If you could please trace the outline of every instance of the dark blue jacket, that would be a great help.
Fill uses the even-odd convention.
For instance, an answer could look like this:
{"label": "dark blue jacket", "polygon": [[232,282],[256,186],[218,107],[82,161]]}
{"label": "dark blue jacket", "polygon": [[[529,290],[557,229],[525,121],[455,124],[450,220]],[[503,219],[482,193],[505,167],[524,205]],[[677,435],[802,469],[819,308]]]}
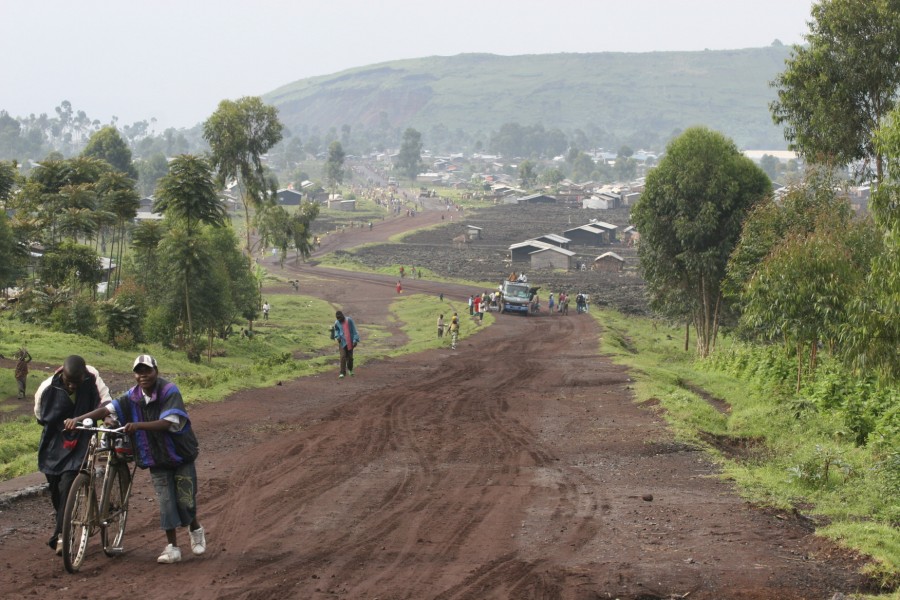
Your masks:
{"label": "dark blue jacket", "polygon": [[100,397],[95,376],[89,372],[75,393],[74,402],[62,384],[62,368],[52,376],[50,385],[45,388],[41,394],[38,421],[44,427],[38,450],[38,467],[41,472],[52,475],[59,475],[65,472],[79,469],[88,448],[91,433],[79,431],[64,431],[64,421],[94,410],[100,405]]}

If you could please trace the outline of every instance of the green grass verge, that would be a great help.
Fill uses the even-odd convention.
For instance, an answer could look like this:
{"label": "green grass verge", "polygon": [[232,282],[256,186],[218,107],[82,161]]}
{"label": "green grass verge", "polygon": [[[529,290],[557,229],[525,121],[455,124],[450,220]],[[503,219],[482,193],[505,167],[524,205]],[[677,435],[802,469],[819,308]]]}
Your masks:
{"label": "green grass verge", "polygon": [[[707,448],[722,468],[722,477],[736,482],[743,497],[757,504],[785,509],[799,507],[821,524],[817,532],[874,558],[866,570],[889,590],[900,586],[900,533],[897,526],[898,500],[876,467],[882,459],[874,449],[854,446],[843,434],[841,423],[826,412],[806,414],[800,419],[780,394],[715,370],[683,349],[685,329],[669,327],[653,320],[628,317],[612,311],[592,312],[603,329],[600,351],[632,369],[637,402],[658,401],[665,419],[680,440]],[[722,336],[717,351],[725,351],[732,341]]]}

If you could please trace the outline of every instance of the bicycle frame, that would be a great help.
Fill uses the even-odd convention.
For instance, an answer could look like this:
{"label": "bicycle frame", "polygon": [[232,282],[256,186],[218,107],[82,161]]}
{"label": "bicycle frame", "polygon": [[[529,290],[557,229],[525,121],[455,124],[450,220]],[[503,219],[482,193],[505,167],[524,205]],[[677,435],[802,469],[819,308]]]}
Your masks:
{"label": "bicycle frame", "polygon": [[[128,466],[129,458],[117,455],[113,440],[124,435],[122,429],[111,429],[103,427],[86,427],[78,426],[78,430],[93,432],[86,455],[68,494],[63,520],[63,559],[66,570],[71,573],[77,572],[85,557],[89,538],[100,531],[104,553],[109,557],[121,554],[129,501],[136,465]],[[109,444],[103,444],[101,434],[109,434]]]}

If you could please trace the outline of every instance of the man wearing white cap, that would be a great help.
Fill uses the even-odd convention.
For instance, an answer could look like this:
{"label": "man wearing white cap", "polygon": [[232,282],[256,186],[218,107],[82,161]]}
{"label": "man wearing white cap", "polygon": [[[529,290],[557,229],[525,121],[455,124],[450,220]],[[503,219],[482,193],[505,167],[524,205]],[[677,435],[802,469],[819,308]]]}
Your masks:
{"label": "man wearing white cap", "polygon": [[181,552],[177,544],[177,526],[188,526],[192,550],[195,555],[203,554],[206,547],[205,533],[196,516],[196,499],[197,479],[194,461],[200,451],[181,394],[176,385],[159,377],[156,359],[143,353],[134,360],[133,369],[137,385],[108,405],[65,422],[66,429],[74,429],[76,422],[88,418],[97,419],[113,413],[131,437],[137,463],[140,468],[149,468],[160,506],[160,524],[166,532],[168,544],[156,561],[160,563],[174,563],[181,560]]}

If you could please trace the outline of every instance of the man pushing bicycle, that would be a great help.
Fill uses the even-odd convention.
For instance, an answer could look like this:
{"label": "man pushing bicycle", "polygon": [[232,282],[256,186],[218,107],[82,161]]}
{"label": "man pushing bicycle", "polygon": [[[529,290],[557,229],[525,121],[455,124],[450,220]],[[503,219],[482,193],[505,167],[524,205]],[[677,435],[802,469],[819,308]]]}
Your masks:
{"label": "man pushing bicycle", "polygon": [[195,555],[204,554],[206,547],[205,533],[196,516],[196,498],[197,480],[194,462],[200,450],[180,392],[175,384],[159,377],[156,359],[145,354],[134,359],[133,370],[137,385],[109,404],[65,422],[65,429],[74,430],[79,422],[85,419],[101,419],[112,413],[131,437],[136,462],[139,467],[149,469],[159,502],[161,528],[165,530],[168,544],[156,561],[160,563],[173,563],[181,561],[181,552],[177,544],[176,527],[188,526],[192,550]]}

